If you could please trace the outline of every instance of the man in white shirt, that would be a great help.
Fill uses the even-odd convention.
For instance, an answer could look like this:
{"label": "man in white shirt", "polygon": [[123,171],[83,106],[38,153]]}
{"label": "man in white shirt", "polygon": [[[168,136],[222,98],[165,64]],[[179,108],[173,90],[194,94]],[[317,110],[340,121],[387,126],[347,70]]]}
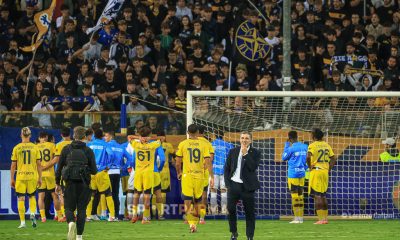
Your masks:
{"label": "man in white shirt", "polygon": [[[32,117],[37,119],[39,123],[39,126],[45,128],[50,128],[52,127],[51,120],[51,115],[49,114],[43,113],[39,113],[37,114],[33,114]],[[37,111],[46,112],[50,112],[54,111],[54,107],[50,104],[46,102],[47,100],[47,96],[43,96],[40,102],[37,103],[33,108],[33,112],[39,112]]]}
{"label": "man in white shirt", "polygon": [[176,17],[179,19],[186,15],[189,17],[190,21],[194,20],[193,19],[192,13],[191,9],[186,6],[186,0],[179,0],[177,1],[176,12]]}
{"label": "man in white shirt", "polygon": [[247,132],[242,132],[240,135],[240,147],[237,147],[230,150],[224,168],[224,177],[226,186],[228,189],[228,201],[227,206],[229,214],[228,215],[229,225],[231,234],[231,240],[237,240],[238,236],[237,227],[237,216],[236,207],[238,200],[242,200],[245,212],[246,220],[246,234],[248,240],[253,240],[255,227],[255,191],[260,188],[260,184],[257,178],[257,170],[261,157],[261,155],[259,151],[251,146],[252,138],[251,133]]}
{"label": "man in white shirt", "polygon": [[61,32],[62,31],[64,27],[65,20],[68,19],[74,20],[75,19],[71,16],[70,11],[68,5],[63,4],[62,6],[61,4],[61,11],[62,15],[57,18],[56,21],[56,26],[58,30],[59,28]]}

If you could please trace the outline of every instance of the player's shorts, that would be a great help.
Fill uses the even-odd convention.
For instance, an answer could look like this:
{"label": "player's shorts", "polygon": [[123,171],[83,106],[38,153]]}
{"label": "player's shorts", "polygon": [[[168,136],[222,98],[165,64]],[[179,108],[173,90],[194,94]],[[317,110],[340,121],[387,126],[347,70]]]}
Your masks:
{"label": "player's shorts", "polygon": [[224,177],[224,175],[214,175],[214,189],[222,189],[220,190],[226,189]]}
{"label": "player's shorts", "polygon": [[161,190],[161,177],[159,172],[154,172],[153,188],[153,191],[160,190]]}
{"label": "player's shorts", "polygon": [[135,174],[134,183],[134,187],[135,191],[142,192],[147,193],[145,194],[150,194],[152,189],[154,185],[154,173],[153,169],[149,168],[150,169],[147,169],[139,171],[137,170]]}
{"label": "player's shorts", "polygon": [[207,191],[208,190],[209,180],[209,172],[210,171],[206,170],[204,172],[204,186],[203,184],[204,188],[204,191]]}
{"label": "player's shorts", "polygon": [[305,178],[288,178],[288,187],[290,191],[298,191],[303,189],[305,182]]}
{"label": "player's shorts", "polygon": [[44,191],[54,192],[56,184],[55,181],[55,176],[51,176],[47,177],[42,177],[42,183],[40,187],[38,188],[38,192],[46,192]]}
{"label": "player's shorts", "polygon": [[104,192],[108,193],[107,192],[111,191],[111,184],[109,176],[107,171],[101,171],[96,174],[97,175],[92,175],[91,178],[91,188],[92,190],[96,190],[101,193]]}
{"label": "player's shorts", "polygon": [[168,169],[167,171],[163,171],[160,173],[161,183],[161,188],[162,192],[164,192],[165,193],[170,191],[170,172]]}
{"label": "player's shorts", "polygon": [[123,194],[125,195],[128,190],[128,181],[130,176],[125,176],[121,177],[121,185]]}
{"label": "player's shorts", "polygon": [[25,194],[32,195],[36,192],[37,186],[37,180],[17,180],[15,184],[15,189],[17,196],[25,196]]}
{"label": "player's shorts", "polygon": [[181,183],[182,187],[182,192],[184,200],[193,200],[193,197],[196,201],[200,201],[202,197],[204,186],[204,179],[200,177],[197,178],[190,174],[186,173],[182,175],[182,179]]}
{"label": "player's shorts", "polygon": [[308,193],[313,195],[317,195],[324,196],[327,191],[328,187],[329,179],[329,171],[324,169],[312,169],[310,173],[309,186]]}

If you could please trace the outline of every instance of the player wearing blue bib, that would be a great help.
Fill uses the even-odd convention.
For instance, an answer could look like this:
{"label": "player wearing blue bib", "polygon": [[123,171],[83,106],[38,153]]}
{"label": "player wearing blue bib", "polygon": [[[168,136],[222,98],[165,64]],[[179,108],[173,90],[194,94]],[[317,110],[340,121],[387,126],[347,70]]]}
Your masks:
{"label": "player wearing blue bib", "polygon": [[129,158],[124,158],[122,163],[120,177],[121,175],[121,183],[123,195],[127,198],[125,198],[125,204],[124,202],[125,207],[124,218],[127,219],[129,218],[128,211],[128,206],[127,202],[128,200],[127,194],[128,196],[128,181],[130,174],[128,169],[131,168],[132,168],[133,157],[133,153],[129,153],[127,149],[128,149],[129,142],[124,142],[126,143],[122,143],[121,146],[126,152],[128,154]]}
{"label": "player wearing blue bib", "polygon": [[162,170],[164,166],[165,162],[165,155],[164,150],[162,146],[161,146],[156,149],[155,159],[154,170],[154,182],[152,198],[152,212],[153,216],[156,216],[156,211],[158,214],[158,219],[160,220],[164,220],[164,207],[161,190],[161,178],[160,173]]}
{"label": "player wearing blue bib", "polygon": [[230,143],[223,140],[223,132],[221,131],[217,136],[217,137],[212,143],[214,151],[213,167],[214,177],[214,186],[211,190],[211,197],[210,201],[211,207],[211,212],[214,214],[218,214],[217,192],[219,188],[221,192],[221,214],[226,215],[227,213],[227,190],[225,185],[224,176],[224,167],[226,159],[230,150],[235,147]]}
{"label": "player wearing blue bib", "polygon": [[282,156],[282,160],[288,162],[288,184],[292,199],[292,205],[295,218],[289,223],[303,223],[304,201],[303,192],[305,177],[305,172],[307,168],[306,160],[307,154],[308,145],[307,145],[298,141],[297,131],[290,131],[288,134],[288,140],[285,144],[284,149]]}
{"label": "player wearing blue bib", "polygon": [[[103,132],[101,129],[97,129],[94,133],[96,138],[86,145],[93,150],[95,156],[96,164],[98,171],[97,175],[92,175],[91,184],[91,190],[96,191],[100,194],[101,214],[104,220],[106,216],[107,205],[109,210],[110,214],[108,221],[116,221],[115,214],[114,202],[112,196],[111,184],[109,174],[108,176],[108,171],[110,167],[110,162],[113,154],[107,144],[103,139]],[[90,201],[87,208],[87,216],[96,215],[91,211],[97,209],[97,206],[93,206],[93,202],[94,196],[93,196]]]}
{"label": "player wearing blue bib", "polygon": [[124,165],[124,158],[127,159],[131,158],[130,154],[126,150],[126,145],[125,147],[114,140],[115,135],[113,131],[106,131],[104,138],[108,146],[108,152],[111,152],[112,156],[109,156],[109,162],[110,160],[108,174],[110,179],[112,192],[112,199],[113,197],[115,211],[118,217],[120,205],[119,198],[119,193],[121,174],[121,170]]}

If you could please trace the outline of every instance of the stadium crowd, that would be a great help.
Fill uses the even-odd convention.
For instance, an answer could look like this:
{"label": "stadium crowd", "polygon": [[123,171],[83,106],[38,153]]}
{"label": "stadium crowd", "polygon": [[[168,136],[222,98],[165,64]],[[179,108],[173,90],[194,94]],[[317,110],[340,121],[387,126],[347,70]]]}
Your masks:
{"label": "stadium crowd", "polygon": [[[35,12],[48,8],[51,0],[32,0],[10,1],[0,1],[0,110],[21,111],[120,111],[123,93],[132,94],[126,111],[175,111],[166,117],[131,115],[127,125],[134,127],[144,123],[165,129],[169,133],[184,133],[184,122],[180,120],[186,107],[186,90],[213,90],[218,91],[241,90],[282,91],[282,16],[283,0],[262,0],[252,1],[261,12],[256,11],[247,1],[235,0],[126,0],[117,17],[91,36],[86,34],[86,30],[95,25],[107,2],[98,0],[58,1],[54,14],[51,29],[40,48],[36,52],[30,77],[29,65],[33,53],[23,52],[20,48],[31,44],[36,29],[33,18]],[[340,1],[307,0],[303,1],[292,1],[292,39],[291,43],[292,91],[397,91],[399,87],[400,1],[390,0],[360,0]],[[271,47],[267,58],[255,62],[243,62],[234,43],[237,26],[246,20],[257,17],[256,27]],[[68,121],[55,121],[55,117],[37,115],[34,119],[43,127],[57,127],[57,124],[76,126],[85,121],[82,116],[72,116],[66,115],[62,117]],[[67,96],[94,96],[95,102],[67,102],[57,103],[47,99]],[[1,120],[4,125],[25,126],[20,116],[9,115]],[[115,124],[118,117],[109,117],[103,121],[117,128]],[[229,62],[233,61],[233,69],[229,77]]]}

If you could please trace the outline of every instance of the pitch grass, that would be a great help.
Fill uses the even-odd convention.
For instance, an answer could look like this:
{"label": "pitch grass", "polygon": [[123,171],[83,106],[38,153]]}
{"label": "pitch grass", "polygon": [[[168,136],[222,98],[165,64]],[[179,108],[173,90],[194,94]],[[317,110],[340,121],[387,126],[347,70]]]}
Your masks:
{"label": "pitch grass", "polygon": [[[354,220],[342,220],[332,221],[327,225],[313,225],[313,221],[308,220],[302,224],[294,225],[282,220],[258,220],[256,223],[256,229],[255,240],[268,239],[347,239],[351,240],[358,239],[400,239],[400,221],[396,220],[373,220],[368,221]],[[188,230],[188,226],[177,220],[167,220],[165,221],[153,221],[148,225],[143,225],[139,223],[134,224],[127,222],[91,222],[86,224],[84,236],[84,240],[110,240],[115,239],[120,240],[129,239],[148,240],[152,239],[161,240],[226,240],[230,239],[230,234],[228,231],[228,222],[224,220],[208,220],[206,224],[198,226],[198,232],[194,234],[190,234]],[[6,240],[10,239],[15,240],[51,240],[66,239],[67,231],[67,224],[63,223],[58,223],[50,220],[45,223],[38,222],[38,227],[33,229],[27,220],[27,229],[16,229],[20,221],[0,221],[0,240]],[[239,233],[239,239],[246,239],[245,234],[245,222],[240,220],[238,225]]]}

